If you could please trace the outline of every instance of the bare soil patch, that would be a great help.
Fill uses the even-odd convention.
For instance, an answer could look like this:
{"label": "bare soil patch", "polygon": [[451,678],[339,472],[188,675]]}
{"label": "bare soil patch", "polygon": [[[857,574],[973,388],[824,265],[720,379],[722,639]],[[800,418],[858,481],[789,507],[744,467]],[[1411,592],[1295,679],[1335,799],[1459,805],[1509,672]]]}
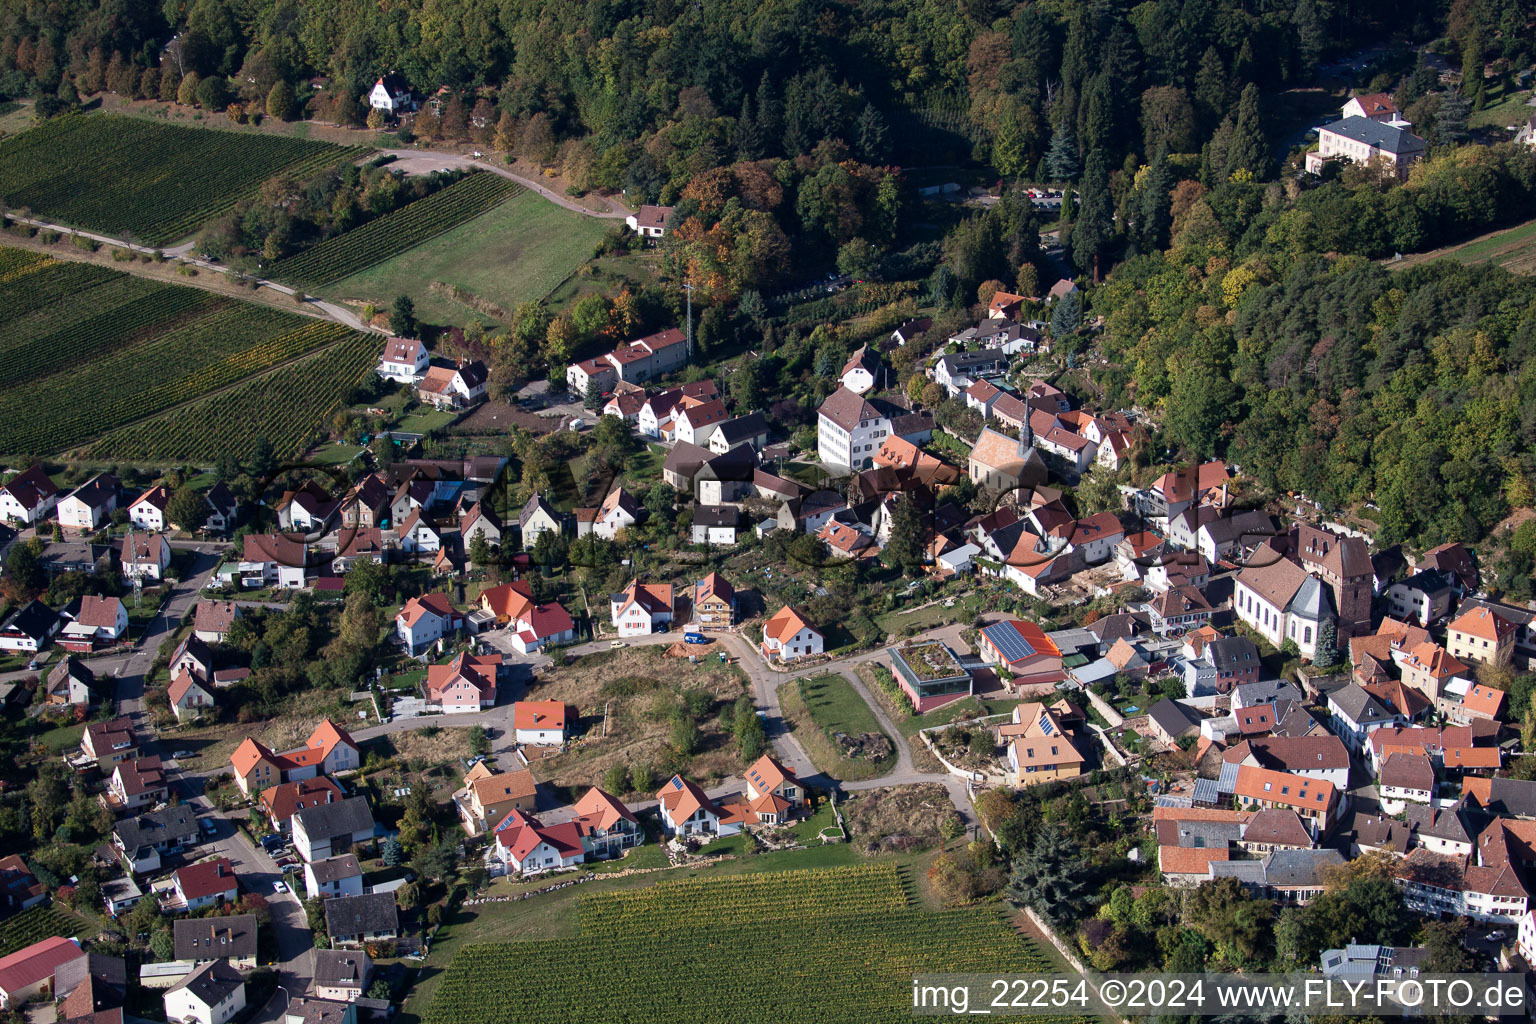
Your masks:
{"label": "bare soil patch", "polygon": [[923,784],[859,791],[840,806],[852,841],[861,851],[871,854],[884,851],[914,851],[941,845],[940,823],[955,814],[946,787],[936,783]]}

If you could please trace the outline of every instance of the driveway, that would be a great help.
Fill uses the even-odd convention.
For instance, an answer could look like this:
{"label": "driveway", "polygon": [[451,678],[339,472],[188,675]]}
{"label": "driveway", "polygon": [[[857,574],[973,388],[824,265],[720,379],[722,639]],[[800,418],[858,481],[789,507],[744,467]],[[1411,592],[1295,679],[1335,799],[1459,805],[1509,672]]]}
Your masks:
{"label": "driveway", "polygon": [[[631,214],[627,209],[611,207],[603,212],[591,210],[548,188],[539,182],[513,172],[503,165],[495,162],[494,155],[478,159],[461,154],[419,149],[382,150],[385,155],[393,156],[397,165],[408,174],[427,174],[433,171],[449,169],[467,170],[472,169],[486,170],[515,182],[555,204],[570,211],[598,219],[623,220]],[[363,160],[371,161],[378,158],[379,153],[371,153]]]}

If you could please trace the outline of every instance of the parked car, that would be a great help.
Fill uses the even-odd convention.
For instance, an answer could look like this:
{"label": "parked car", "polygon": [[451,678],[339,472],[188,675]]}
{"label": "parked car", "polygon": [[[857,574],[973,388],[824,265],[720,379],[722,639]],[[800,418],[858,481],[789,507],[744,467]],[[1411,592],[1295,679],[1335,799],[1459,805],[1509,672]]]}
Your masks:
{"label": "parked car", "polygon": [[612,640],[609,645],[610,648],[623,648],[627,646],[626,642],[622,640]]}
{"label": "parked car", "polygon": [[273,891],[280,894],[289,892],[288,887],[283,881],[273,881]]}
{"label": "parked car", "polygon": [[194,751],[182,749],[173,753],[172,757],[178,760],[195,758],[197,756]]}

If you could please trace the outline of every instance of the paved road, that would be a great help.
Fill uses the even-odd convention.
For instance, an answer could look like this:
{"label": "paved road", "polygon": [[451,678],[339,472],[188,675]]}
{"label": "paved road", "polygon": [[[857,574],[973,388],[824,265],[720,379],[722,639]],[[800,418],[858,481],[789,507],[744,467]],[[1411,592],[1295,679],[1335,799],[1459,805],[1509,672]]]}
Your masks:
{"label": "paved road", "polygon": [[[195,243],[189,241],[178,246],[159,249],[39,219],[12,215],[14,219],[40,228],[91,239],[103,244],[147,255],[162,253],[169,258],[183,261],[199,268],[223,275],[228,268],[216,263],[189,255]],[[310,297],[302,304],[295,303],[292,311],[299,314],[332,321],[356,330],[383,334],[388,333],[366,325],[347,307]],[[264,278],[254,277],[256,285],[290,297],[296,293],[296,289]],[[177,283],[200,287],[198,278],[188,278]],[[71,257],[67,250],[60,250],[56,255],[63,260]],[[121,269],[131,273],[135,265],[125,264]]]}
{"label": "paved road", "polygon": [[[623,220],[631,214],[628,210],[611,208],[605,212],[591,210],[552,190],[537,181],[515,173],[490,159],[478,159],[462,154],[422,149],[396,149],[381,151],[405,165],[406,171],[425,174],[437,169],[477,169],[486,170],[513,181],[567,210],[598,219]],[[359,162],[368,162],[378,158],[379,153],[372,153]]]}

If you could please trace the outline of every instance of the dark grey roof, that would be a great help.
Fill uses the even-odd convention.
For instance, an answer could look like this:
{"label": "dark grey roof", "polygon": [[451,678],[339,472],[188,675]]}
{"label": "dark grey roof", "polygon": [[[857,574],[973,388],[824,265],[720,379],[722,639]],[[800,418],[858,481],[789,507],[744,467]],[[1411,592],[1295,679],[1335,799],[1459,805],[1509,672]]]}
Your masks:
{"label": "dark grey roof", "polygon": [[1400,155],[1423,152],[1426,147],[1425,140],[1402,128],[1360,116],[1353,116],[1327,125],[1324,129],[1354,141],[1374,147],[1391,154]]}
{"label": "dark grey roof", "polygon": [[1108,645],[1121,638],[1131,638],[1148,628],[1148,621],[1145,612],[1121,612],[1105,616],[1086,627],[1098,636],[1101,644]]}
{"label": "dark grey roof", "polygon": [[540,495],[534,494],[525,504],[519,514],[519,526],[525,526],[536,513],[541,510],[550,517],[554,522],[559,523],[561,518],[557,510],[552,506]]}
{"label": "dark grey roof", "polygon": [[366,952],[349,950],[317,950],[315,954],[314,983],[317,987],[348,987],[365,988],[373,967],[371,959]]}
{"label": "dark grey roof", "polygon": [[299,1017],[304,1024],[342,1024],[352,1006],[348,1003],[314,998],[297,998],[290,1003],[284,1013],[284,1021]]}
{"label": "dark grey roof", "polygon": [[762,412],[753,412],[720,423],[716,429],[729,447],[761,436],[767,436],[768,427]]}
{"label": "dark grey roof", "polygon": [[738,446],[725,453],[713,456],[703,463],[695,476],[696,480],[743,481],[752,482],[757,465],[757,456],[749,446]]}
{"label": "dark grey roof", "polygon": [[1276,535],[1273,522],[1268,515],[1258,510],[1246,510],[1230,516],[1220,517],[1201,525],[1217,544],[1236,543],[1246,547],[1257,545],[1265,539]]}
{"label": "dark grey roof", "polygon": [[0,631],[17,633],[38,641],[47,637],[58,619],[58,614],[39,601],[33,600],[12,614],[0,627]]}
{"label": "dark grey roof", "polygon": [[739,510],[735,506],[723,505],[721,506],[701,506],[696,508],[693,521],[695,526],[718,527],[733,527],[738,524],[740,516]]}
{"label": "dark grey roof", "polygon": [[163,808],[120,820],[114,824],[113,830],[126,850],[172,842],[199,834],[199,827],[195,810],[187,805],[176,805]]}
{"label": "dark grey roof", "polygon": [[933,415],[925,410],[892,417],[891,433],[899,437],[933,430],[936,424]]}
{"label": "dark grey roof", "polygon": [[[1221,638],[1210,643],[1207,647],[1212,664],[1220,671],[1241,671],[1254,667],[1260,660],[1258,649],[1250,638],[1243,636]],[[1301,694],[1297,692],[1295,697],[1300,698]]]}
{"label": "dark grey roof", "polygon": [[353,797],[337,802],[322,804],[295,812],[294,817],[295,827],[302,827],[306,836],[313,840],[373,831],[374,821],[366,799],[362,797]]}
{"label": "dark grey roof", "polygon": [[[1236,688],[1238,704],[1245,708],[1279,700],[1302,701],[1305,695],[1293,684],[1284,680],[1263,680],[1253,683],[1241,683]],[[1252,648],[1252,642],[1245,638],[1240,638]],[[1256,647],[1254,653],[1254,661],[1258,660]],[[1221,662],[1216,662],[1218,668],[1224,667]],[[1242,662],[1235,662],[1234,666],[1241,666]]]}
{"label": "dark grey roof", "polygon": [[1209,873],[1212,878],[1227,877],[1235,878],[1244,883],[1259,886],[1266,884],[1267,877],[1264,863],[1260,861],[1214,861],[1209,864]]}
{"label": "dark grey roof", "polygon": [[1458,811],[1453,808],[1439,808],[1418,804],[1409,804],[1403,813],[1404,821],[1415,834],[1454,842],[1470,843],[1471,839]]}
{"label": "dark grey roof", "polygon": [[950,376],[973,373],[978,370],[999,371],[1007,368],[1011,358],[1003,354],[998,350],[984,350],[980,352],[945,355],[939,362]]}
{"label": "dark grey roof", "polygon": [[1335,706],[1352,721],[1359,724],[1372,721],[1389,722],[1393,720],[1393,714],[1374,697],[1357,684],[1351,683],[1329,694],[1329,703]]}
{"label": "dark grey roof", "polygon": [[324,906],[328,934],[334,939],[370,934],[386,934],[398,930],[398,914],[393,893],[376,893],[367,895],[335,897],[325,901]]}
{"label": "dark grey roof", "polygon": [[173,990],[188,989],[201,1001],[208,1006],[217,1005],[234,992],[242,988],[245,982],[239,972],[222,960],[215,960],[194,972],[177,984]]}
{"label": "dark grey roof", "polygon": [[1452,584],[1448,575],[1433,569],[1424,569],[1392,584],[1419,591],[1432,598],[1451,593]]}
{"label": "dark grey roof", "polygon": [[1536,818],[1536,781],[1519,780],[1494,776],[1490,781],[1489,800],[1484,810],[1494,814],[1524,818]]}
{"label": "dark grey roof", "polygon": [[1408,566],[1408,561],[1402,550],[1401,545],[1395,545],[1371,555],[1372,570],[1377,579],[1381,581],[1388,581],[1392,580],[1405,571]]}
{"label": "dark grey roof", "polygon": [[1272,851],[1263,858],[1266,885],[1274,886],[1321,886],[1320,873],[1322,869],[1344,863],[1344,857],[1336,850],[1326,848],[1313,850],[1284,849]]}
{"label": "dark grey roof", "polygon": [[1148,713],[1149,717],[1172,736],[1176,738],[1191,728],[1197,728],[1202,717],[1192,709],[1170,698],[1165,698],[1152,706]]}
{"label": "dark grey roof", "polygon": [[1363,848],[1380,848],[1407,855],[1411,829],[1395,819],[1379,814],[1362,814],[1356,813],[1349,830],[1354,837],[1356,843]]}
{"label": "dark grey roof", "polygon": [[174,953],[176,959],[197,961],[217,959],[255,957],[257,953],[257,939],[258,921],[254,914],[176,920],[173,925]]}
{"label": "dark grey roof", "polygon": [[357,857],[353,854],[348,853],[314,862],[309,867],[317,883],[326,883],[362,875]]}
{"label": "dark grey roof", "polygon": [[1188,820],[1172,822],[1176,827],[1176,845],[1182,847],[1220,847],[1239,840],[1242,836],[1242,823],[1234,821],[1209,821]]}
{"label": "dark grey roof", "polygon": [[1289,613],[1301,615],[1318,622],[1333,617],[1332,601],[1327,587],[1316,577],[1309,574],[1302,582],[1299,588],[1287,607]]}
{"label": "dark grey roof", "polygon": [[127,981],[126,961],[122,958],[95,953],[87,953],[59,966],[54,974],[54,995],[59,996],[67,995],[90,978],[96,988],[93,992],[95,1009],[103,1008],[100,1004],[110,1001],[104,997],[115,995],[115,1004],[120,1002],[126,991]]}

